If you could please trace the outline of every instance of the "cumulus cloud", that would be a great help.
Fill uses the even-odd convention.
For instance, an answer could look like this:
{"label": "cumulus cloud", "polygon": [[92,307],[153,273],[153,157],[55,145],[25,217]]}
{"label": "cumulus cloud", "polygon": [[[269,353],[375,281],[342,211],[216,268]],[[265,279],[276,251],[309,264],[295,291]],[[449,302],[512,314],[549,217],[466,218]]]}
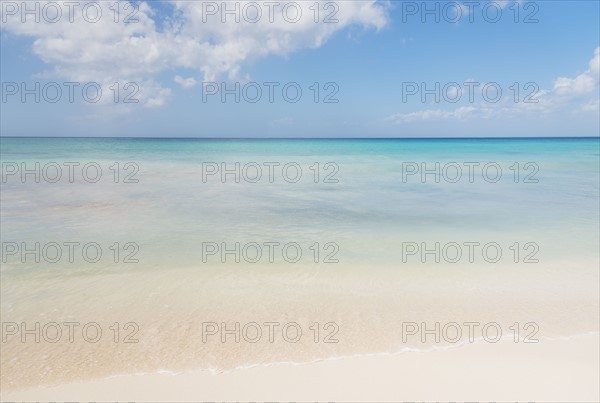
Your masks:
{"label": "cumulus cloud", "polygon": [[178,75],[174,76],[174,81],[182,87],[186,89],[187,89],[191,88],[197,85],[198,83],[196,79],[192,77],[186,78],[184,78]]}
{"label": "cumulus cloud", "polygon": [[[468,106],[461,106],[450,110],[438,108],[434,109],[428,109],[405,113],[398,113],[385,118],[387,122],[398,124],[420,121],[458,120],[473,119],[482,119],[515,117],[528,113],[534,113],[538,115],[549,114],[558,112],[583,113],[600,113],[599,91],[600,77],[600,46],[595,51],[587,70],[573,78],[565,77],[559,77],[555,79],[551,90],[537,89],[533,91],[521,91],[519,102],[514,101],[513,92],[508,93],[497,102],[474,102]],[[452,86],[447,96],[451,99],[455,96]],[[532,95],[525,103],[525,95]],[[465,81],[474,82],[473,78]]]}
{"label": "cumulus cloud", "polygon": [[[219,78],[238,79],[247,63],[272,55],[286,55],[301,49],[320,47],[337,32],[353,25],[367,29],[380,29],[387,24],[389,3],[375,0],[332,2],[319,0],[319,13],[315,14],[314,2],[280,1],[278,6],[269,9],[265,2],[239,1],[226,3],[209,1],[178,1],[158,4],[149,2],[139,2],[135,11],[127,2],[120,2],[120,12],[117,24],[113,2],[82,0],[68,19],[63,8],[63,17],[56,22],[50,22],[43,18],[39,23],[28,17],[23,23],[21,13],[2,8],[3,29],[10,33],[33,37],[33,52],[52,68],[45,75],[81,82],[97,82],[107,88],[115,83],[136,82],[140,87],[140,104],[150,107],[164,105],[170,94],[170,90],[159,84],[156,78],[159,73],[180,68],[197,70],[205,81],[213,81]],[[195,85],[193,79],[174,78],[183,88]],[[224,11],[222,4],[227,4],[230,10],[239,10],[236,15]],[[102,18],[91,24],[97,13],[99,7]],[[261,10],[256,10],[251,3],[258,4]],[[40,8],[51,1],[41,1]],[[85,14],[81,11],[91,3]],[[129,14],[130,22],[124,22]]]}
{"label": "cumulus cloud", "polygon": [[553,90],[556,95],[563,97],[570,97],[593,92],[598,85],[600,70],[600,47],[596,48],[594,57],[590,61],[588,70],[574,78],[560,77],[555,80]]}

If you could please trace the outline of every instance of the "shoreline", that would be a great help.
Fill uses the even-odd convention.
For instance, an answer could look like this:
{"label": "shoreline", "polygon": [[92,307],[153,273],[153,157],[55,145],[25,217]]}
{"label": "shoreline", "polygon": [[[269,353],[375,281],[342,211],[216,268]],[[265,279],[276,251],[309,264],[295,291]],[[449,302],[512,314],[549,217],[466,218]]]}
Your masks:
{"label": "shoreline", "polygon": [[[388,352],[359,353],[321,358],[305,361],[279,361],[242,365],[232,368],[202,368],[190,370],[183,370],[177,371],[169,369],[160,369],[150,372],[129,373],[117,374],[108,376],[101,379],[108,379],[135,376],[160,375],[169,375],[174,376],[190,374],[200,372],[207,372],[214,375],[226,374],[241,370],[260,368],[265,368],[282,365],[298,366],[314,364],[322,362],[339,361],[356,359],[374,357],[393,357],[405,354],[414,353],[428,353],[458,349],[477,344],[494,344],[482,338],[477,338],[472,341],[462,340],[453,344],[435,345],[425,348],[405,347],[398,351]],[[548,342],[557,341],[567,341],[576,339],[596,336],[600,338],[600,331],[591,331],[565,336],[548,336],[540,337],[539,342],[530,344],[538,344],[544,341]],[[505,342],[511,340],[514,336],[502,336],[498,342]]]}
{"label": "shoreline", "polygon": [[254,365],[216,373],[204,369],[178,372],[160,370],[153,373],[123,374],[92,380],[6,391],[2,392],[2,401],[11,400],[66,400],[195,401],[226,400],[231,401],[267,400],[342,401],[454,400],[573,401],[599,401],[599,351],[600,333],[594,332],[565,337],[540,338],[540,342],[531,344],[515,343],[504,338],[498,343],[477,342],[431,348],[426,350],[389,353],[360,354],[353,356],[329,358],[300,363],[284,362]]}
{"label": "shoreline", "polygon": [[[547,272],[544,280],[550,287],[534,288],[538,270],[525,274],[516,279],[510,272],[499,276],[487,270],[475,276],[456,275],[450,279],[435,277],[436,271],[388,273],[376,282],[359,270],[356,276],[346,276],[343,282],[334,282],[337,272],[320,272],[319,276],[296,278],[294,290],[289,287],[292,282],[285,273],[274,272],[267,282],[257,283],[254,276],[241,277],[231,291],[237,298],[225,298],[220,290],[231,283],[231,275],[181,276],[186,282],[166,280],[172,273],[150,273],[144,277],[145,286],[134,289],[129,286],[137,276],[135,272],[120,276],[104,276],[87,286],[83,295],[72,295],[69,290],[82,289],[78,279],[26,288],[25,295],[37,295],[42,291],[65,295],[64,301],[52,303],[63,307],[60,315],[34,318],[34,312],[23,309],[23,305],[5,305],[3,288],[3,320],[26,324],[31,330],[34,322],[44,324],[76,321],[79,325],[73,343],[69,343],[67,329],[62,324],[63,336],[58,343],[23,343],[18,333],[2,345],[2,375],[0,379],[3,389],[13,391],[42,386],[61,385],[135,374],[153,375],[157,371],[169,371],[183,376],[197,370],[212,374],[225,374],[263,367],[309,365],[374,357],[378,359],[413,352],[432,352],[454,350],[479,344],[485,324],[498,324],[506,342],[517,336],[520,342],[530,335],[544,343],[563,340],[567,342],[589,336],[598,336],[597,280],[597,273],[583,273],[581,278],[568,278],[565,272]],[[213,333],[205,340],[203,326],[206,322],[225,325],[261,323],[262,336],[256,344],[245,337],[237,341],[228,336],[226,344],[222,342],[223,333]],[[454,331],[450,326],[448,337],[437,343],[429,336],[422,342],[423,333],[406,333],[407,340],[403,339],[403,325],[408,322],[427,325],[458,323],[463,337],[453,341]],[[82,324],[97,323],[102,331],[102,338],[96,344],[82,339]],[[283,338],[282,324],[297,324],[303,337],[296,343]],[[135,329],[136,343],[126,343],[125,338],[132,330],[124,324],[132,322],[140,327]],[[324,340],[332,331],[324,325],[330,322],[337,324],[334,337],[340,342],[328,343]],[[273,343],[269,343],[266,322],[278,323]],[[437,291],[437,296],[424,299],[418,295],[426,286]],[[465,322],[478,323],[471,343]],[[563,285],[575,282],[581,293],[574,295]],[[115,343],[113,323],[120,323],[119,343]],[[124,308],[109,311],[105,303],[108,289],[111,295],[109,306]],[[456,297],[470,292],[470,304],[465,304]],[[540,332],[524,326],[533,320]],[[199,289],[207,290],[200,297],[193,293]],[[487,337],[496,338],[493,325]],[[238,336],[246,334],[239,325]],[[8,293],[22,294],[17,288]],[[515,334],[514,323],[520,324]]]}

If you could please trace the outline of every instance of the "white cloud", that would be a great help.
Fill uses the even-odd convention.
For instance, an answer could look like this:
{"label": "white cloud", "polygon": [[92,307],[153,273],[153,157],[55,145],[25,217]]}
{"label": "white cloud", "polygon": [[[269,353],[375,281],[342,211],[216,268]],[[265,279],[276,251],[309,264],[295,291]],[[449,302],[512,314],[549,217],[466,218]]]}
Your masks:
{"label": "white cloud", "polygon": [[[513,92],[506,94],[498,103],[484,102],[475,102],[468,106],[461,106],[451,110],[439,109],[428,109],[405,113],[398,113],[387,117],[385,121],[399,124],[420,121],[458,120],[473,119],[482,119],[515,117],[527,113],[534,113],[538,115],[557,113],[600,113],[600,91],[599,87],[600,79],[600,47],[597,47],[589,64],[589,68],[583,73],[573,78],[560,77],[555,80],[552,90],[540,90],[532,94],[532,90],[520,92],[520,102],[514,102]],[[524,102],[524,95],[533,95],[530,102]],[[451,99],[456,94],[451,91],[446,95]],[[473,78],[465,81],[474,82]]]}
{"label": "white cloud", "polygon": [[478,108],[471,106],[466,107],[461,107],[451,111],[439,109],[430,109],[408,113],[398,114],[390,116],[386,120],[395,123],[405,123],[417,121],[442,120],[445,119],[464,119],[472,115],[478,111]]}
{"label": "white cloud", "polygon": [[[490,0],[486,3],[482,3],[469,1],[465,1],[456,3],[456,4],[460,9],[461,14],[468,15],[472,12],[481,16],[483,11],[482,7],[489,7],[503,9],[510,5],[518,5],[518,7],[522,7],[524,0]],[[494,11],[489,11],[490,15],[490,18],[494,18],[493,16]]]}
{"label": "white cloud", "polygon": [[598,77],[600,69],[600,47],[596,48],[594,57],[589,61],[589,69],[574,78],[558,77],[554,83],[554,91],[558,96],[570,97],[593,92],[597,86],[599,78]]}
{"label": "white cloud", "polygon": [[186,89],[192,88],[198,84],[197,80],[194,77],[184,78],[178,75],[174,76],[174,81],[182,87]]}
{"label": "white cloud", "polygon": [[[127,13],[123,12],[119,23],[114,22],[113,2],[94,2],[83,0],[73,14],[75,20],[71,23],[65,15],[55,24],[43,20],[38,24],[31,18],[22,23],[20,13],[10,15],[2,9],[3,29],[14,34],[33,37],[33,52],[53,68],[46,75],[81,82],[99,82],[103,87],[115,82],[135,82],[145,89],[140,104],[151,107],[166,103],[170,91],[154,81],[159,73],[180,68],[193,69],[202,73],[205,81],[213,81],[222,76],[238,80],[245,64],[270,55],[286,55],[301,49],[320,47],[336,32],[353,25],[369,29],[380,29],[388,23],[388,4],[374,0],[336,2],[338,10],[325,8],[326,0],[319,0],[321,10],[315,23],[314,2],[300,2],[280,1],[280,6],[274,9],[272,22],[269,18],[269,8],[262,6],[262,15],[258,22],[250,22],[256,14],[243,14],[249,17],[236,24],[231,15],[225,15],[227,23],[221,22],[222,13],[208,14],[208,2],[220,6],[223,2],[191,1],[176,1],[172,3],[172,14],[159,13],[150,2],[139,2],[139,10],[134,16],[139,22],[126,24],[122,20]],[[95,3],[102,8],[102,17],[97,23],[90,23],[83,17],[82,8],[86,3]],[[301,18],[294,24],[284,17],[283,10],[289,2],[301,5]],[[325,24],[324,19],[332,13],[337,22]],[[175,79],[186,88],[194,83],[189,79],[184,81]],[[241,11],[252,1],[238,1]],[[51,1],[40,2],[42,8]],[[295,16],[292,9],[286,16]]]}
{"label": "white cloud", "polygon": [[597,100],[591,100],[581,106],[581,111],[584,112],[598,112],[600,109],[600,100],[596,99]]}

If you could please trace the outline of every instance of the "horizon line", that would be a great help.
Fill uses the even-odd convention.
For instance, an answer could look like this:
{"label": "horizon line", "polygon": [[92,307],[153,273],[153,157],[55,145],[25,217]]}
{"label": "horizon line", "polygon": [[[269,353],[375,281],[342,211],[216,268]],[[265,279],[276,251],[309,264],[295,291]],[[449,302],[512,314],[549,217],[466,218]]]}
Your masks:
{"label": "horizon line", "polygon": [[172,137],[150,136],[146,137],[142,136],[8,136],[0,135],[0,139],[5,138],[16,139],[14,138],[43,139],[138,139],[142,140],[146,139],[165,140],[523,140],[546,139],[600,139],[600,135],[596,136],[525,136],[505,137],[501,136],[495,137]]}

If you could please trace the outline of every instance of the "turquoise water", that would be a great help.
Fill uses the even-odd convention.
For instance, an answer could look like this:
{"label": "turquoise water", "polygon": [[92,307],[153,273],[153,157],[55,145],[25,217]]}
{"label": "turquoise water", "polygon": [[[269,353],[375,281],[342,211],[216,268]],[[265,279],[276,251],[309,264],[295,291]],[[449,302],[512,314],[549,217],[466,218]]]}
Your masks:
{"label": "turquoise water", "polygon": [[[37,161],[42,169],[52,162],[61,165],[63,178],[54,184],[44,180],[43,174],[37,184],[32,173],[25,177],[25,184],[18,173],[4,177],[1,214],[3,239],[31,242],[70,239],[138,242],[145,267],[176,264],[197,265],[201,242],[268,242],[273,240],[305,243],[334,242],[340,246],[339,257],[346,264],[397,266],[401,242],[440,241],[504,241],[507,246],[515,242],[537,242],[542,257],[571,259],[597,257],[599,218],[599,139],[323,140],[207,140],[185,139],[78,139],[2,138],[1,157],[5,175],[9,165],[32,169]],[[230,169],[240,164],[239,184],[230,173],[223,184],[219,174],[203,176],[204,162],[220,169],[223,162]],[[83,180],[80,167],[90,162],[102,167],[102,178],[94,184]],[[434,175],[406,175],[407,169],[422,169],[425,162],[427,169],[449,167],[437,184]],[[491,183],[497,171],[493,166],[484,179],[481,169],[487,162],[502,167],[501,179]],[[70,183],[64,162],[80,162]],[[261,167],[262,178],[253,184],[256,164]],[[478,163],[470,179],[466,163]],[[462,169],[462,178],[455,182],[456,164]],[[285,178],[280,167],[294,163]],[[274,163],[272,179],[264,163]],[[119,179],[115,179],[115,162],[119,162]],[[32,271],[44,265],[24,265]],[[303,177],[294,181],[299,166]],[[131,178],[138,183],[122,183]]]}

